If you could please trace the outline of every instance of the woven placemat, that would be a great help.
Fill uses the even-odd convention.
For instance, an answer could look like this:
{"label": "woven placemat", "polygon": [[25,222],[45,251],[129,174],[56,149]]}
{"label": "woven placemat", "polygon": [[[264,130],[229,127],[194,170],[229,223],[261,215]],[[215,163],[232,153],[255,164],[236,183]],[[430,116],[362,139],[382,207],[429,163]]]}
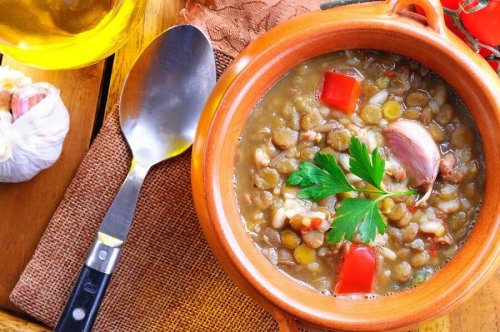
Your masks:
{"label": "woven placemat", "polygon": [[[190,183],[190,150],[182,155],[154,167],[144,182],[130,234],[102,305],[94,331],[273,331],[278,329],[272,317],[233,285],[212,255],[199,227],[192,201]],[[52,327],[60,315],[100,223],[127,173],[131,157],[120,131],[116,109],[107,119],[84,160],[45,232],[35,253],[10,296],[11,301],[26,313]],[[181,14],[180,21],[196,24],[205,31],[212,41],[216,50],[217,70],[219,76],[236,55],[257,36],[283,20],[312,9],[317,9],[319,1],[276,0],[258,1],[201,1],[187,1],[186,8]]]}
{"label": "woven placemat", "polygon": [[[235,287],[218,265],[202,235],[193,207],[190,186],[190,150],[181,156],[154,167],[145,181],[128,241],[103,303],[95,325],[95,331],[160,331],[240,330],[244,331],[273,330],[275,323],[271,317]],[[54,326],[69,294],[101,221],[126,175],[130,161],[130,155],[120,133],[116,110],[108,118],[86,157],[47,229],[33,257],[11,295],[11,301],[27,313],[50,326]]]}

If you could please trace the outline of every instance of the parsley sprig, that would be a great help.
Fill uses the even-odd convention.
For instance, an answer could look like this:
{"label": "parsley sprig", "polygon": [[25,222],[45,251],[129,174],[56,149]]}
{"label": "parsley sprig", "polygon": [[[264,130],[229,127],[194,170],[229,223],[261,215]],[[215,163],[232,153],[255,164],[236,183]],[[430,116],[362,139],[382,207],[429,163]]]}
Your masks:
{"label": "parsley sprig", "polygon": [[377,148],[370,154],[366,145],[353,135],[350,141],[349,150],[350,154],[349,165],[352,173],[371,185],[373,189],[357,189],[349,183],[333,155],[319,152],[315,153],[314,160],[315,164],[308,162],[300,162],[299,169],[291,174],[287,181],[287,185],[301,187],[298,198],[309,199],[317,201],[332,195],[348,192],[355,192],[378,195],[374,199],[362,198],[348,198],[343,200],[337,211],[327,238],[329,243],[339,243],[343,238],[351,240],[357,230],[363,242],[374,241],[377,231],[382,235],[387,227],[378,208],[378,203],[386,197],[406,195],[415,195],[417,191],[413,190],[394,192],[386,191],[382,186],[382,179],[385,169],[385,161],[381,156]]}

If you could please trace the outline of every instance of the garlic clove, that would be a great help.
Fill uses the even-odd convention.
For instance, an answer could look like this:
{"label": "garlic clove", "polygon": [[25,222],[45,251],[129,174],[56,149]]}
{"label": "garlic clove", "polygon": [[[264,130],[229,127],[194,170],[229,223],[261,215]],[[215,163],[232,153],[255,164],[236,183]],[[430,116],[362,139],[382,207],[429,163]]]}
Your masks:
{"label": "garlic clove", "polygon": [[415,121],[407,120],[399,120],[388,125],[384,130],[384,134],[385,140],[392,152],[401,162],[405,166],[408,176],[413,180],[415,185],[425,192],[424,196],[420,200],[416,202],[416,205],[423,205],[430,195],[439,170],[440,154],[439,150],[430,133],[421,125]]}
{"label": "garlic clove", "polygon": [[35,85],[29,85],[15,90],[12,95],[10,103],[13,115],[14,121],[16,120],[31,109],[48,95],[49,93],[45,88]]}

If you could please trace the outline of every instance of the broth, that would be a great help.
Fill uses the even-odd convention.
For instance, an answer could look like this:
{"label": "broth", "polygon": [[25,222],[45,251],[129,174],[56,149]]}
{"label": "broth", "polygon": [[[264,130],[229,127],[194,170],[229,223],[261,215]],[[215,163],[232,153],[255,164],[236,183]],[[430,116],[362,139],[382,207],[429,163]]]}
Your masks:
{"label": "broth", "polygon": [[[440,150],[441,168],[426,206],[415,207],[415,197],[391,197],[380,201],[379,209],[388,227],[384,233],[368,244],[375,254],[376,266],[373,287],[369,293],[375,295],[383,295],[415,286],[427,280],[457,252],[473,225],[481,203],[484,188],[484,167],[481,143],[473,122],[464,105],[449,86],[427,68],[413,60],[394,54],[363,50],[353,50],[331,54],[314,59],[295,68],[282,78],[263,96],[250,115],[240,138],[235,167],[235,184],[238,204],[249,235],[266,258],[281,271],[301,283],[328,295],[334,295],[343,259],[353,244],[360,242],[359,235],[334,245],[327,242],[326,233],[343,199],[364,196],[358,193],[346,193],[330,196],[317,202],[297,197],[300,188],[285,185],[291,173],[297,170],[301,162],[311,162],[318,151],[333,155],[351,183],[360,188],[367,184],[349,172],[349,136],[355,135],[371,150],[378,148],[386,162],[383,183],[385,187],[412,188],[405,167],[386,146],[383,131],[392,122],[404,119],[415,121],[427,129]],[[347,114],[324,104],[320,97],[324,75],[328,70],[354,77],[361,83],[361,92],[354,114]],[[308,218],[324,220],[323,224],[314,230],[296,226]],[[433,227],[441,229],[432,233]]]}

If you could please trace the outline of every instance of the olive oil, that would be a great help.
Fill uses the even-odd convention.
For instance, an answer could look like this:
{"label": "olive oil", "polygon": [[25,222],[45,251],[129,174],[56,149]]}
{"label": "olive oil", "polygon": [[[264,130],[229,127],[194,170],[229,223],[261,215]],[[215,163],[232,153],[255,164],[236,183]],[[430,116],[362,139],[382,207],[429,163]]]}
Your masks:
{"label": "olive oil", "polygon": [[123,43],[142,17],[146,0],[0,0],[0,53],[8,55],[23,63],[46,69],[78,68],[94,63],[106,57],[118,49]]}

